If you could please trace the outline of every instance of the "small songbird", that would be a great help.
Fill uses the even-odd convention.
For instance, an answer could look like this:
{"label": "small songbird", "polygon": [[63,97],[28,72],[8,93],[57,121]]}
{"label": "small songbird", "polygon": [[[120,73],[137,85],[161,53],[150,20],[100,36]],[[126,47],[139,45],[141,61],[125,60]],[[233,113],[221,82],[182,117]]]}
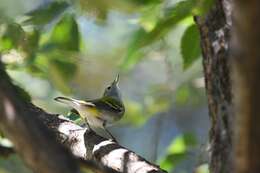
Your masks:
{"label": "small songbird", "polygon": [[92,128],[102,128],[111,136],[114,141],[115,139],[111,134],[106,128],[106,126],[115,122],[116,121],[120,120],[124,114],[125,110],[125,109],[121,96],[120,90],[118,86],[119,79],[119,75],[117,75],[117,76],[113,82],[106,88],[102,97],[98,99],[89,100],[83,101],[85,100],[79,100],[71,98],[63,97],[58,97],[54,99],[57,101],[66,104],[70,106],[76,110],[79,113],[80,117],[84,119],[91,129]]}

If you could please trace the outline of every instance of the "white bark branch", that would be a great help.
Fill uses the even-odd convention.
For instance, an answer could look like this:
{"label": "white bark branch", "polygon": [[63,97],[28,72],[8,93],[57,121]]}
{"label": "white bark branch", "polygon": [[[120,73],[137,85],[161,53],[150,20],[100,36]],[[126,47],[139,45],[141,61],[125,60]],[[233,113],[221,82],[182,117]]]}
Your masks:
{"label": "white bark branch", "polygon": [[147,161],[133,152],[112,141],[98,135],[90,129],[80,127],[73,122],[60,115],[50,114],[37,107],[30,103],[25,102],[19,98],[19,94],[2,67],[0,62],[0,127],[3,132],[13,143],[16,151],[35,172],[40,173],[76,173],[80,171],[74,158],[72,157],[77,157],[87,162],[87,166],[91,162],[93,167],[97,168],[103,172],[141,173],[158,173],[165,172],[155,165]]}
{"label": "white bark branch", "polygon": [[47,114],[40,109],[37,110],[41,113],[39,118],[50,128],[57,134],[57,138],[65,145],[70,148],[70,149],[74,155],[80,158],[88,160],[93,160],[103,167],[110,168],[118,172],[131,173],[148,173],[165,172],[155,165],[147,161],[143,158],[135,153],[121,146],[117,143],[105,138],[98,135],[93,131],[86,128],[83,128],[77,125],[76,124],[60,115]]}

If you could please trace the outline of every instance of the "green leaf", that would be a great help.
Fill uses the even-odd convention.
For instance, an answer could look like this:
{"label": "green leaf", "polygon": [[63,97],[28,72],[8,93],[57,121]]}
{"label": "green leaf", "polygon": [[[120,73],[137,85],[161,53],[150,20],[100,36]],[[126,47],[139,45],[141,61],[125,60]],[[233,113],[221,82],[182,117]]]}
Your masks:
{"label": "green leaf", "polygon": [[191,66],[193,62],[199,58],[201,54],[200,41],[200,37],[199,32],[196,25],[194,24],[190,26],[189,26],[184,33],[181,40],[181,52],[183,60],[183,65],[184,69],[186,69]]}
{"label": "green leaf", "polygon": [[196,145],[197,141],[196,143],[196,137],[195,139],[194,135],[186,133],[186,134],[181,135],[176,138],[175,139],[171,144],[168,149],[168,153],[173,154],[183,153],[187,151],[188,151],[189,148]]}
{"label": "green leaf", "polygon": [[127,70],[131,68],[135,64],[142,59],[142,55],[144,55],[144,52],[142,50],[143,47],[150,45],[155,42],[161,39],[162,38],[172,30],[179,22],[192,15],[192,11],[195,7],[196,5],[196,1],[194,0],[186,0],[175,4],[173,7],[167,9],[164,16],[160,19],[158,21],[151,31],[147,31],[142,28],[139,29],[134,33],[133,38],[129,45],[127,53],[125,57],[121,66],[122,69]]}
{"label": "green leaf", "polygon": [[153,5],[149,5],[145,7],[142,11],[142,15],[139,20],[139,24],[144,28],[144,30],[148,32],[154,29],[154,27],[155,27],[160,15],[161,9],[161,4],[151,4]]}
{"label": "green leaf", "polygon": [[80,40],[80,36],[77,23],[73,16],[71,15],[65,15],[58,23],[54,28],[51,35],[50,42],[53,45],[60,49],[71,51],[78,51],[79,49]]}
{"label": "green leaf", "polygon": [[49,75],[53,84],[57,89],[66,94],[70,93],[71,91],[71,90],[68,85],[68,84],[74,76],[76,72],[77,68],[76,64],[74,64],[73,62],[65,61],[61,60],[63,59],[50,59],[49,62]]}
{"label": "green leaf", "polygon": [[30,74],[39,78],[42,78],[47,79],[48,77],[46,73],[47,72],[43,70],[41,66],[35,63],[31,63],[33,64],[29,64],[26,68],[26,72]]}
{"label": "green leaf", "polygon": [[179,136],[175,138],[169,146],[167,151],[167,155],[159,161],[160,166],[164,169],[170,172],[172,172],[172,171],[176,166],[178,164],[186,158],[189,150],[196,146],[197,142],[195,136],[191,134],[187,133],[184,134]]}
{"label": "green leaf", "polygon": [[141,42],[145,40],[141,40],[140,38],[147,34],[145,30],[142,28],[135,32],[132,37],[133,38],[128,47],[127,53],[123,60],[123,63],[121,64],[121,68],[126,70],[132,68],[141,58],[143,54],[142,55],[141,48],[144,46],[141,46],[146,44]]}
{"label": "green leaf", "polygon": [[32,11],[26,14],[29,18],[22,23],[25,25],[34,25],[40,27],[44,26],[44,25],[48,24],[58,17],[58,16],[64,12],[69,5],[67,2],[63,1],[51,1],[49,4],[41,6],[39,8]]}
{"label": "green leaf", "polygon": [[163,160],[159,163],[161,168],[169,172],[173,172],[172,171],[181,161],[186,160],[184,159],[188,156],[187,155],[186,153],[180,153],[176,154],[170,154]]}
{"label": "green leaf", "polygon": [[18,48],[20,44],[21,44],[24,39],[25,35],[25,33],[20,25],[15,23],[8,23],[10,24],[2,25],[4,31],[0,38],[0,51],[7,51],[11,49]]}
{"label": "green leaf", "polygon": [[175,97],[176,103],[178,106],[185,105],[186,103],[186,106],[188,101],[189,101],[191,94],[190,88],[184,85],[185,86],[181,86],[180,89],[179,87],[175,93]]}

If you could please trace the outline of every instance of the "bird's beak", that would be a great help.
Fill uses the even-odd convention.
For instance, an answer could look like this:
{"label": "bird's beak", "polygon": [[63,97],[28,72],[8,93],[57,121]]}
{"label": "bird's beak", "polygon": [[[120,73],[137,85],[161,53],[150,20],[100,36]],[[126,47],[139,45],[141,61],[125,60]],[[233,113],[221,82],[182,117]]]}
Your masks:
{"label": "bird's beak", "polygon": [[94,106],[93,104],[85,101],[75,99],[71,98],[63,97],[57,97],[55,98],[54,99],[54,100],[59,102],[62,103],[63,103],[72,107],[76,109],[80,107],[81,106],[85,106],[83,105],[90,106]]}
{"label": "bird's beak", "polygon": [[113,83],[118,84],[119,82],[119,75],[118,73],[114,81],[113,82]]}

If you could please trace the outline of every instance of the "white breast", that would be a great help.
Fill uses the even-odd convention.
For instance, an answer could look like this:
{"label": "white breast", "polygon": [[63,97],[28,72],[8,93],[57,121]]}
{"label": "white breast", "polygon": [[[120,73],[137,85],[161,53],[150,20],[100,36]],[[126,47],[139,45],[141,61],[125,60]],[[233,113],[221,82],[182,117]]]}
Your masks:
{"label": "white breast", "polygon": [[96,127],[103,128],[103,121],[95,117],[91,116],[86,116],[87,118],[87,120],[90,126]]}
{"label": "white breast", "polygon": [[85,118],[86,118],[86,119],[88,123],[91,127],[99,128],[103,128],[103,121],[100,119],[99,119],[85,111],[83,111],[81,112],[80,110],[80,115]]}

